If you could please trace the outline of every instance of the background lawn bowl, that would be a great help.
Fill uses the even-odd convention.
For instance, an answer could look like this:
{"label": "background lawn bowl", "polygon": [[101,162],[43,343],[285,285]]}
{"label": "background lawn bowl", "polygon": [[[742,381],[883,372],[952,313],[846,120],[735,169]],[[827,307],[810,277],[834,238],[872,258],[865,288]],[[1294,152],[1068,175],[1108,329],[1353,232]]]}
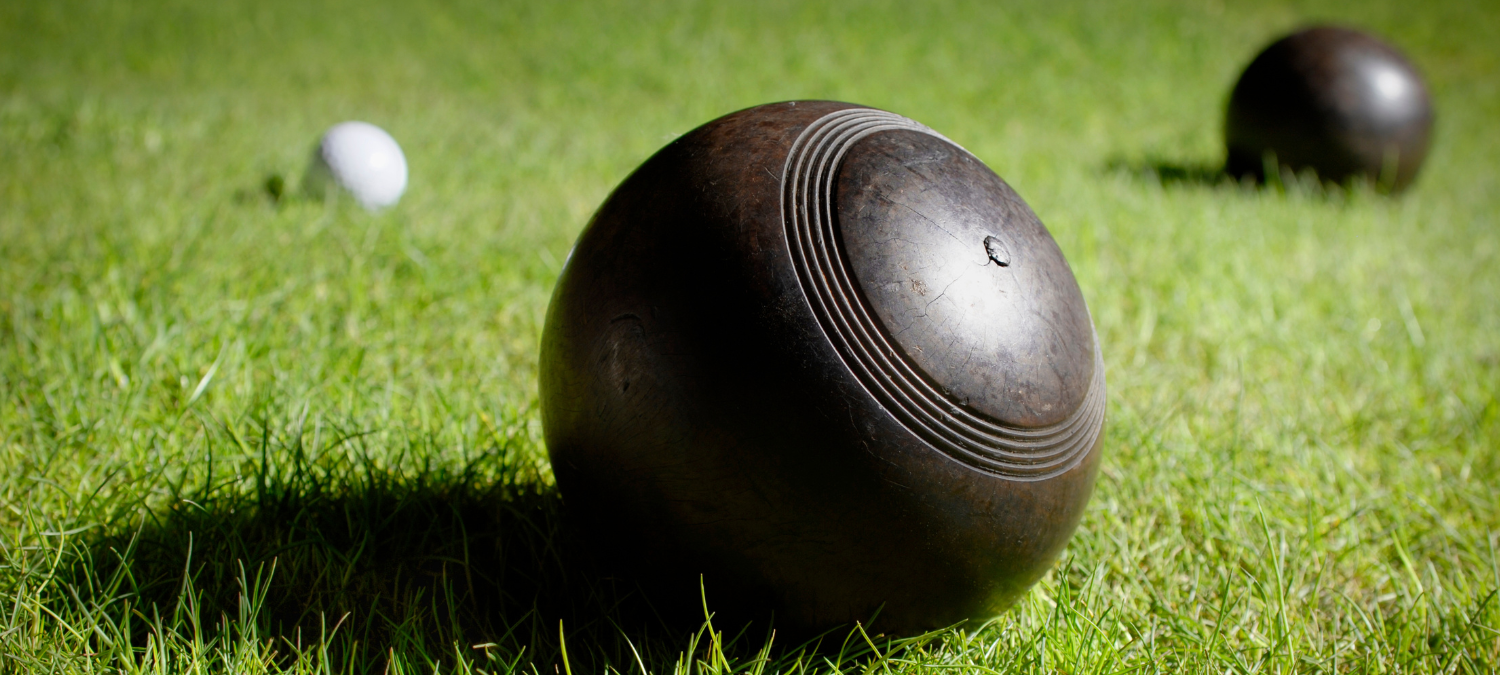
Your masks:
{"label": "background lawn bowl", "polygon": [[[1499,12],[1484,2],[1212,3],[732,3],[302,2],[8,2],[0,12],[0,672],[435,672],[912,671],[938,666],[986,672],[1491,672],[1500,667],[1500,184]],[[551,286],[573,239],[611,188],[660,145],[715,116],[762,102],[801,98],[845,99],[909,115],[968,147],[1011,183],[1048,225],[1072,263],[1102,337],[1112,390],[1102,475],[1085,520],[1058,566],[1019,606],[991,623],[896,642],[872,626],[830,634],[819,652],[771,641],[765,625],[738,636],[664,629],[639,594],[596,571],[563,532],[536,411],[536,346]],[[1399,45],[1428,75],[1439,111],[1434,147],[1413,191],[1396,200],[1295,179],[1261,190],[1219,181],[1221,107],[1238,72],[1267,41],[1307,21],[1331,19],[1363,26]],[[377,217],[346,203],[268,197],[268,182],[296,186],[320,131],[347,118],[387,128],[405,148],[413,177],[404,201]]]}

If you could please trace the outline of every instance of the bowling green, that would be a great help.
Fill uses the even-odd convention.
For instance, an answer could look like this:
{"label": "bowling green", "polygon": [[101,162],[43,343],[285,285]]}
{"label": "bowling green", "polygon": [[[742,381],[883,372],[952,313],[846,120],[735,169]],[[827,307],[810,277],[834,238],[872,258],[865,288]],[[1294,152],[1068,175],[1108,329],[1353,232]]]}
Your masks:
{"label": "bowling green", "polygon": [[[1500,12],[1486,2],[1073,2],[587,2],[315,0],[243,2],[16,0],[0,4],[0,673],[747,673],[879,672],[1070,673],[1490,673],[1500,666],[1500,114]],[[537,347],[550,291],[575,237],[610,190],[657,148],[708,119],[766,101],[814,98],[860,102],[917,119],[966,147],[1004,177],[1043,219],[1069,260],[1096,322],[1110,383],[1102,471],[1079,530],[1055,566],[1014,609],[992,621],[901,639],[883,633],[879,619],[803,645],[764,626],[665,628],[627,583],[596,571],[568,536],[539,425]],[[1317,19],[1364,27],[1402,48],[1428,77],[1438,113],[1433,147],[1416,185],[1399,199],[1290,176],[1261,188],[1219,179],[1222,106],[1240,68],[1273,37]],[[381,125],[404,146],[412,176],[405,199],[381,215],[297,195],[314,141],[327,126],[353,118]]]}

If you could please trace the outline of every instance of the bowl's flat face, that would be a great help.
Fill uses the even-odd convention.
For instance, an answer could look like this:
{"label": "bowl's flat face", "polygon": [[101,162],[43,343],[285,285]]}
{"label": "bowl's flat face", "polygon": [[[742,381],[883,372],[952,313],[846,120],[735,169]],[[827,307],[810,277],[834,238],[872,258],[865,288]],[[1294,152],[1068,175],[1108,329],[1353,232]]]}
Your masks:
{"label": "bowl's flat face", "polygon": [[1016,426],[1039,427],[1057,423],[1076,410],[1084,398],[1094,369],[1094,343],[1090,321],[1080,292],[1059,249],[1038,220],[999,178],[966,152],[937,137],[912,131],[887,131],[852,146],[838,174],[836,206],[846,259],[869,305],[900,352],[953,399],[994,420]]}
{"label": "bowl's flat face", "polygon": [[976,467],[1016,478],[1043,479],[1072,467],[1091,444],[1102,420],[1103,380],[1090,315],[1070,269],[1050,234],[1014,191],[975,157],[939,135],[888,112],[852,110],[835,113],[809,127],[788,160],[788,236],[800,263],[805,289],[830,338],[862,382],[895,415],[929,443]]}

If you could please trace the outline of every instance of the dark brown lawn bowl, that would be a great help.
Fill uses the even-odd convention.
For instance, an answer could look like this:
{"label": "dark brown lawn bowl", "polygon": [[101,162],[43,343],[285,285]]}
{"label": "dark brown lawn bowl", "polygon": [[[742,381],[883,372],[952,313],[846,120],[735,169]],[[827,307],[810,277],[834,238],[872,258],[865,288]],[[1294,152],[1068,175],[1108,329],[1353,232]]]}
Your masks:
{"label": "dark brown lawn bowl", "polygon": [[1105,403],[1104,369],[1090,316],[1070,268],[1048,231],[1013,190],[974,156],[931,130],[898,115],[843,103],[807,101],[766,105],[725,116],[679,138],[642,165],[602,205],[565,265],[547,315],[539,368],[544,432],[566,507],[608,562],[643,580],[671,614],[699,606],[700,576],[712,611],[746,620],[774,616],[777,628],[810,631],[880,615],[875,631],[908,633],[992,616],[1017,600],[1052,564],[1078,524],[1098,470]]}
{"label": "dark brown lawn bowl", "polygon": [[1251,62],[1232,91],[1226,118],[1227,170],[1231,175],[1264,178],[1267,168],[1276,167],[1299,171],[1311,168],[1324,181],[1343,183],[1351,179],[1368,179],[1384,190],[1401,191],[1413,181],[1427,153],[1434,114],[1426,84],[1413,65],[1398,50],[1367,34],[1341,27],[1321,26],[1301,30],[1271,44]]}

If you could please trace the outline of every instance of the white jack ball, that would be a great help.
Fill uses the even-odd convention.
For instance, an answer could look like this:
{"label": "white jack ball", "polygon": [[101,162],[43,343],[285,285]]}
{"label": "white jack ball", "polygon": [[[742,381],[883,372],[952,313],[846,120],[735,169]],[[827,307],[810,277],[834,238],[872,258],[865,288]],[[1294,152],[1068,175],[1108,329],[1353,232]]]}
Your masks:
{"label": "white jack ball", "polygon": [[331,184],[346,191],[365,208],[371,211],[378,211],[397,203],[407,187],[408,169],[404,155],[396,141],[385,131],[374,125],[357,121],[349,121],[335,125],[324,134],[315,152],[306,184],[311,192],[325,192]]}

